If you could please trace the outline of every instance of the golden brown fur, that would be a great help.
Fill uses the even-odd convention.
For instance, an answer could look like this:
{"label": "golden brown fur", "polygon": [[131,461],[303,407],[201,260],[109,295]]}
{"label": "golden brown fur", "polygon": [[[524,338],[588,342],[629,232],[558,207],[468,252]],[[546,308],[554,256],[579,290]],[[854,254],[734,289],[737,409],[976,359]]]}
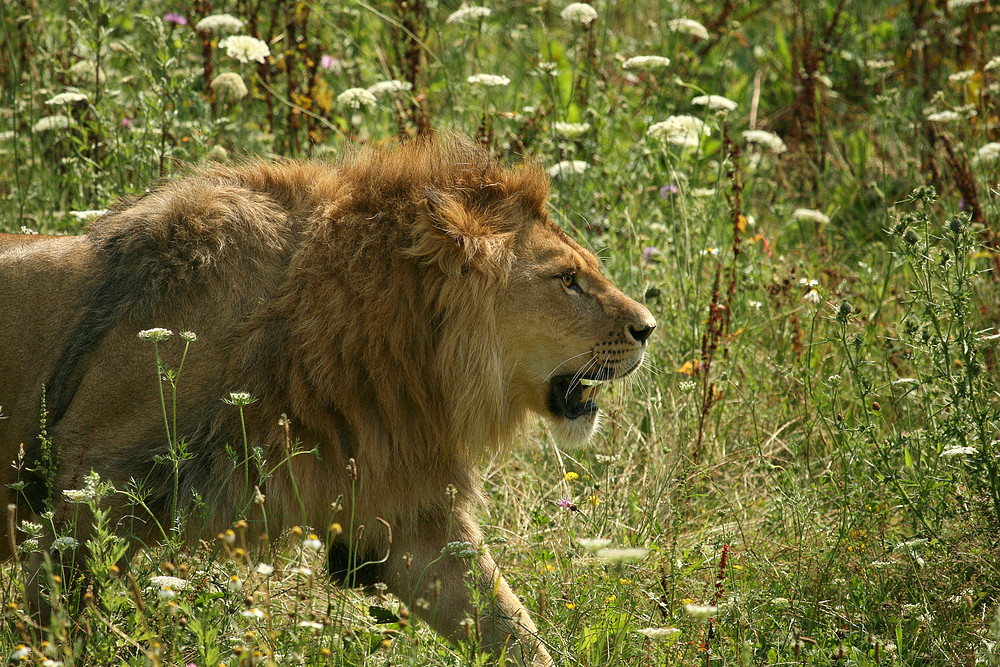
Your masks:
{"label": "golden brown fur", "polygon": [[[193,458],[181,465],[176,503],[186,514],[188,539],[213,535],[239,516],[251,516],[253,485],[262,486],[272,534],[297,523],[321,528],[331,521],[365,526],[360,543],[331,545],[331,573],[358,584],[381,580],[409,604],[437,578],[443,583],[439,608],[427,618],[451,638],[472,609],[463,580],[470,568],[466,560],[439,556],[447,541],[482,542],[471,516],[481,488],[475,464],[507,443],[530,411],[542,415],[568,440],[584,441],[596,427],[596,390],[577,386],[578,376],[607,381],[637,367],[653,322],[645,308],[624,296],[599,273],[596,260],[546,217],[547,180],[536,167],[505,169],[464,139],[446,138],[399,147],[362,149],[335,166],[286,162],[206,168],[118,206],[90,226],[86,237],[0,237],[0,404],[8,419],[0,422],[0,453],[10,462],[25,448],[20,468],[3,465],[0,483],[26,482],[23,492],[9,495],[23,518],[51,504],[59,520],[67,514],[59,491],[79,487],[90,469],[121,487],[133,478],[149,492],[146,504],[161,526],[169,526],[175,500],[171,468],[153,461],[168,452],[151,343],[137,341],[136,332],[154,327],[196,332],[179,383],[176,437],[187,442]],[[541,665],[551,662],[520,602],[501,579],[495,605],[481,612],[485,648]],[[222,400],[232,391],[247,391],[258,400],[244,409],[249,445],[264,452],[266,479],[244,457],[239,411]],[[45,385],[48,435],[59,454],[54,480],[39,473],[39,419]],[[157,524],[116,496],[117,515],[142,542],[160,539]],[[490,599],[499,572],[482,547],[478,583]],[[177,368],[183,345],[176,335],[158,347],[167,364]],[[289,463],[281,415],[288,415],[290,436],[305,450]],[[206,507],[191,502],[197,492]]]}

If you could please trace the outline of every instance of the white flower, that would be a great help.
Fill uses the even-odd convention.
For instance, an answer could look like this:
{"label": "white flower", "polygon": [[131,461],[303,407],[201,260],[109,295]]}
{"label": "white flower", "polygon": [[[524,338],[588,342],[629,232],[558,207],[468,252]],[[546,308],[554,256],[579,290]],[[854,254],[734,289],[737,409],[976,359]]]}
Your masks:
{"label": "white flower", "polygon": [[698,252],[700,256],[717,256],[719,253],[719,247],[709,247]]}
{"label": "white flower", "polygon": [[794,219],[814,222],[820,224],[826,224],[830,222],[830,218],[826,215],[818,210],[803,208],[798,208],[793,211],[792,216]]}
{"label": "white flower", "polygon": [[557,132],[567,138],[576,138],[586,133],[591,127],[589,123],[577,123],[555,122],[553,126],[556,131]]}
{"label": "white flower", "polygon": [[826,75],[819,72],[815,72],[812,77],[821,84],[828,89],[832,89],[833,85],[831,78]]}
{"label": "white flower", "polygon": [[964,70],[953,73],[948,76],[949,83],[964,83],[970,80],[976,73],[976,70]]}
{"label": "white flower", "polygon": [[563,160],[549,168],[547,172],[550,178],[558,178],[571,175],[584,173],[589,167],[588,162],[577,160]]}
{"label": "white flower", "polygon": [[102,82],[105,80],[106,76],[103,69],[98,71],[96,62],[92,60],[81,60],[76,63],[67,69],[67,73],[79,80],[85,80],[91,82],[95,81],[95,77]]}
{"label": "white flower", "polygon": [[714,197],[717,192],[715,188],[692,188],[690,191],[691,196],[698,198],[705,198]]}
{"label": "white flower", "polygon": [[788,598],[780,597],[776,597],[770,600],[772,605],[778,608],[786,608],[790,606],[790,602]]}
{"label": "white flower", "polygon": [[810,289],[803,297],[803,300],[814,305],[818,305],[821,300],[820,294],[814,289]]}
{"label": "white flower", "polygon": [[699,605],[688,603],[684,605],[684,610],[688,615],[697,620],[706,619],[716,614],[718,610],[717,606],[709,605]]}
{"label": "white flower", "polygon": [[46,101],[46,104],[55,106],[62,105],[67,105],[82,101],[86,101],[88,99],[87,95],[78,92],[68,91],[56,95]]}
{"label": "white flower", "polygon": [[316,534],[309,534],[307,538],[303,542],[303,547],[307,549],[318,550],[322,548],[322,543]]}
{"label": "white flower", "polygon": [[169,587],[174,590],[184,590],[190,587],[190,581],[181,578],[167,575],[158,575],[150,577],[150,583],[159,588]]}
{"label": "white flower", "polygon": [[239,407],[244,407],[253,403],[258,400],[248,392],[244,391],[234,391],[229,394],[228,398],[222,399],[225,403]]}
{"label": "white flower", "polygon": [[865,64],[868,69],[876,71],[887,71],[895,67],[894,61],[890,59],[870,59],[865,61]]}
{"label": "white flower", "polygon": [[721,110],[730,111],[734,110],[738,107],[738,103],[723,96],[715,95],[701,95],[692,99],[692,104],[704,106],[711,110]]}
{"label": "white flower", "polygon": [[27,660],[31,653],[31,649],[23,644],[19,644],[13,653],[11,654],[10,659],[13,661],[18,661]]}
{"label": "white flower", "polygon": [[975,5],[980,4],[984,0],[948,0],[947,4],[947,8],[949,12]]}
{"label": "white flower", "polygon": [[749,302],[748,300],[748,305],[752,308],[759,311],[762,307],[763,303],[759,301],[750,300]]}
{"label": "white flower", "polygon": [[173,331],[163,328],[153,328],[138,332],[137,336],[140,340],[158,342],[166,339],[173,335]]}
{"label": "white flower", "polygon": [[565,20],[583,25],[588,25],[599,17],[597,12],[591,5],[584,3],[572,3],[564,8],[560,15]]}
{"label": "white flower", "polygon": [[480,85],[487,87],[497,87],[506,86],[510,83],[510,79],[506,76],[490,74],[480,73],[468,77],[467,82],[471,84]]}
{"label": "white flower", "polygon": [[806,286],[811,288],[819,285],[818,280],[814,279],[800,278],[798,282],[801,285]]}
{"label": "white flower", "polygon": [[947,449],[940,454],[941,457],[968,456],[974,455],[978,452],[977,448],[969,446],[964,447],[958,447]]}
{"label": "white flower", "polygon": [[379,82],[374,84],[366,90],[376,97],[380,97],[384,94],[390,94],[403,91],[408,91],[412,89],[411,83],[394,79]]}
{"label": "white flower", "polygon": [[52,541],[51,548],[60,552],[69,549],[74,549],[80,544],[77,540],[68,536],[61,536]]}
{"label": "white flower", "polygon": [[220,33],[224,32],[229,33],[235,33],[242,29],[243,25],[242,20],[227,13],[207,16],[196,23],[195,28],[200,31],[213,32]]}
{"label": "white flower", "polygon": [[686,18],[678,18],[668,22],[668,26],[671,31],[682,33],[701,39],[709,39],[709,34],[706,27],[700,23],[694,20]]}
{"label": "white flower", "polygon": [[673,638],[680,634],[682,630],[675,628],[656,628],[649,627],[638,630],[639,633],[644,635],[654,641],[665,641]]}
{"label": "white flower", "polygon": [[702,136],[709,136],[711,132],[709,127],[701,120],[689,115],[677,115],[669,117],[665,120],[651,125],[647,131],[647,136],[681,146],[694,148],[698,146]]}
{"label": "white flower", "polygon": [[292,573],[304,576],[310,576],[313,574],[313,570],[307,566],[300,566],[288,570]]}
{"label": "white flower", "polygon": [[197,341],[197,336],[194,332],[190,331],[184,331],[179,334],[182,339],[187,342],[193,342]]}
{"label": "white flower", "polygon": [[961,115],[957,112],[952,110],[945,110],[939,112],[927,114],[925,119],[931,122],[941,122],[939,123],[954,122],[962,119]]}
{"label": "white flower", "polygon": [[669,58],[660,56],[636,56],[627,59],[622,65],[623,69],[648,69],[646,70],[661,69],[667,67],[671,62]]}
{"label": "white flower", "polygon": [[242,589],[242,582],[237,575],[232,575],[228,583],[227,587],[229,591],[235,593],[239,593]]}
{"label": "white flower", "polygon": [[55,129],[65,129],[69,127],[71,123],[70,119],[66,116],[62,115],[52,115],[40,118],[33,127],[33,132],[43,132]]}
{"label": "white flower", "polygon": [[355,109],[359,109],[363,107],[375,107],[377,104],[377,100],[374,94],[368,90],[363,88],[355,87],[344,91],[337,96],[337,102],[342,105],[348,106]]}
{"label": "white flower", "polygon": [[241,35],[236,35],[225,38],[219,42],[219,47],[226,49],[228,56],[236,59],[241,62],[246,63],[252,60],[263,64],[266,57],[270,55],[270,49],[266,43],[258,39],[249,36]]}
{"label": "white flower", "polygon": [[73,216],[79,221],[87,221],[96,219],[102,216],[108,212],[106,209],[93,209],[91,210],[73,211],[69,211],[69,215]]}
{"label": "white flower", "polygon": [[226,72],[219,75],[213,79],[210,85],[212,89],[228,92],[236,99],[241,99],[248,94],[248,89],[243,79],[238,73],[232,72]]}
{"label": "white flower", "polygon": [[298,623],[298,627],[311,629],[319,631],[323,630],[324,626],[322,623],[314,621],[305,620]]}
{"label": "white flower", "polygon": [[76,490],[71,489],[67,490],[62,490],[63,499],[70,503],[84,503],[89,501],[93,496],[91,492],[84,490]]}
{"label": "white flower", "polygon": [[262,620],[266,618],[266,615],[264,611],[255,607],[249,609],[242,612],[241,613],[244,617]]}
{"label": "white flower", "polygon": [[990,71],[999,67],[1000,67],[1000,56],[994,56],[985,64],[983,69],[986,71]]}
{"label": "white flower", "polygon": [[159,598],[165,600],[169,600],[175,597],[177,593],[168,585],[160,588],[158,592]]}
{"label": "white flower", "polygon": [[596,553],[598,551],[607,547],[611,544],[611,540],[604,538],[577,538],[577,543],[585,548],[592,553]]}
{"label": "white flower", "polygon": [[255,572],[263,576],[269,576],[273,574],[274,570],[273,566],[262,562],[257,565]]}
{"label": "white flower", "polygon": [[645,558],[648,553],[648,549],[640,548],[601,548],[595,554],[597,557],[609,563],[632,563],[637,562]]}
{"label": "white flower", "polygon": [[491,9],[484,7],[463,5],[462,7],[447,17],[446,24],[462,24],[480,20],[491,15]]}
{"label": "white flower", "polygon": [[787,148],[781,137],[773,133],[762,130],[747,130],[742,132],[742,136],[747,143],[759,145],[773,153],[779,154],[785,152]]}
{"label": "white flower", "polygon": [[1000,157],[1000,143],[996,142],[991,142],[982,146],[977,152],[972,161],[975,164],[996,162]]}

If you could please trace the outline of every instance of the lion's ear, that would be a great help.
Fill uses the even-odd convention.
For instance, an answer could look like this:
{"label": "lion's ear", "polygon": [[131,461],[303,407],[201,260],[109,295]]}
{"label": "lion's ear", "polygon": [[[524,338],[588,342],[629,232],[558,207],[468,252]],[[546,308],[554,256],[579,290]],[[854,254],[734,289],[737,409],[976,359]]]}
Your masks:
{"label": "lion's ear", "polygon": [[469,268],[487,271],[505,271],[513,261],[513,245],[517,232],[511,225],[494,214],[468,208],[453,195],[427,187],[417,205],[412,253],[424,257],[429,263],[438,264],[447,275],[456,275]]}

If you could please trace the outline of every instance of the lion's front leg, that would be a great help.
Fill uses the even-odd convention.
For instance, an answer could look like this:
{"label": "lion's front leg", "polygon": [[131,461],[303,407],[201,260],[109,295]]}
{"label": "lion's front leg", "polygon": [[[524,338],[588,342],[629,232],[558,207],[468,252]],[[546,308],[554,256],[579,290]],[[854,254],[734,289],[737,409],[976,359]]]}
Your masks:
{"label": "lion's front leg", "polygon": [[[505,654],[508,665],[531,665],[535,667],[548,667],[555,664],[541,643],[536,627],[522,604],[502,576],[493,558],[483,545],[479,528],[466,512],[457,509],[452,515],[449,526],[425,524],[409,535],[397,535],[385,567],[386,581],[391,591],[402,599],[438,632],[454,641],[477,641],[480,648],[494,655]],[[448,543],[464,543],[472,545],[466,554],[461,547],[445,549]]]}

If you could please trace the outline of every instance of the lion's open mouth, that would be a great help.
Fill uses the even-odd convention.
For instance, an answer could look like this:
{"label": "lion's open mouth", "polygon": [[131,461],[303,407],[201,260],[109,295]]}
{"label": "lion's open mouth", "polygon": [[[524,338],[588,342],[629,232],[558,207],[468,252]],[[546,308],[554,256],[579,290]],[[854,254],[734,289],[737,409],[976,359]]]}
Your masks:
{"label": "lion's open mouth", "polygon": [[587,378],[580,378],[573,375],[564,375],[554,378],[550,381],[549,398],[549,407],[554,414],[563,418],[573,420],[585,415],[592,415],[598,412],[599,408],[596,399],[601,389],[600,381]]}

